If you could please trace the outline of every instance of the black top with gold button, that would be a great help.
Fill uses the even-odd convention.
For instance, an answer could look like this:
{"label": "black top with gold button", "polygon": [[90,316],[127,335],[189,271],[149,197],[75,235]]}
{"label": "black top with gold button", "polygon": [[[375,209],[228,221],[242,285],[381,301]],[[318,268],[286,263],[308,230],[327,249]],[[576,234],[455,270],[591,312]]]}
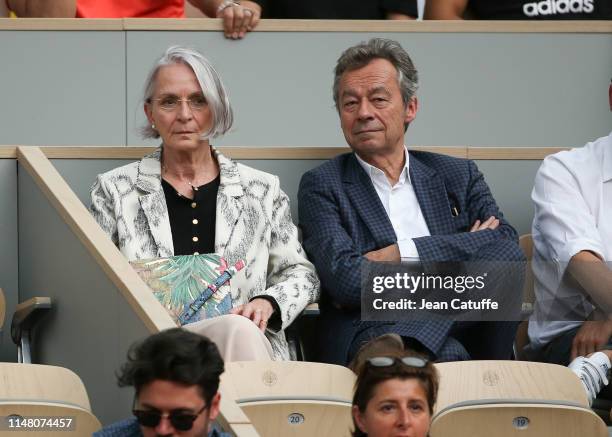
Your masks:
{"label": "black top with gold button", "polygon": [[216,210],[216,202],[217,194],[220,183],[220,175],[214,180],[204,185],[192,188],[194,197],[190,199],[178,193],[172,185],[162,179],[162,183],[169,215],[171,229],[174,248],[174,255],[186,255],[214,253]]}

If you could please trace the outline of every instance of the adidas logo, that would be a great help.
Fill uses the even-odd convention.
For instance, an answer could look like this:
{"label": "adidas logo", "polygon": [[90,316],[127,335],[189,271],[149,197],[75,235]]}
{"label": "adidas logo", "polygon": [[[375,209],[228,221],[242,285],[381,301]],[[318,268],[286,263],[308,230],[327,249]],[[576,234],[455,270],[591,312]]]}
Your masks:
{"label": "adidas logo", "polygon": [[538,2],[526,3],[523,7],[524,14],[529,17],[534,17],[548,15],[552,15],[574,13],[591,13],[594,11],[593,0],[546,0]]}

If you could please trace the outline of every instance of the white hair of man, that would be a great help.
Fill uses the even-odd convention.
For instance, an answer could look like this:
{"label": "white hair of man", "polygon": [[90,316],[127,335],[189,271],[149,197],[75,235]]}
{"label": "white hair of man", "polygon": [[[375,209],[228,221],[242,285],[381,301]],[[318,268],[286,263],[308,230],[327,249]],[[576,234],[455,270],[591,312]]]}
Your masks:
{"label": "white hair of man", "polygon": [[[155,91],[157,74],[161,67],[181,63],[187,65],[193,70],[204,96],[211,111],[213,121],[210,129],[202,134],[202,139],[214,138],[227,132],[233,125],[233,111],[225,88],[218,74],[210,62],[200,53],[194,49],[178,46],[173,46],[168,48],[164,54],[155,64],[148,76],[144,88],[144,102],[150,103]],[[159,132],[147,124],[141,130],[142,138],[160,138]]]}

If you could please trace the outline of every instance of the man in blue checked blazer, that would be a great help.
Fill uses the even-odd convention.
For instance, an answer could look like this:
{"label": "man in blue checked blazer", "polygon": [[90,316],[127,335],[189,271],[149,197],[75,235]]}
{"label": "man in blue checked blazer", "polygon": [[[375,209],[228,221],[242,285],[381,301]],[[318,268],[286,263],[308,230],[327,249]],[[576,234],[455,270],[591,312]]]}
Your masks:
{"label": "man in blue checked blazer", "polygon": [[[432,153],[409,151],[404,147],[404,132],[416,115],[419,105],[415,94],[418,86],[418,74],[408,55],[396,41],[376,38],[348,49],[342,54],[335,69],[334,98],[345,137],[354,153],[344,154],[306,173],[301,180],[299,191],[299,220],[303,235],[303,244],[321,279],[322,291],[318,329],[319,358],[328,363],[347,364],[364,344],[384,334],[399,334],[405,347],[417,350],[439,361],[471,359],[504,359],[510,357],[517,324],[513,322],[455,322],[451,321],[361,322],[361,269],[365,260],[399,262],[400,258],[418,260],[422,263],[446,261],[523,261],[524,257],[518,245],[516,232],[504,218],[480,172],[472,161]],[[517,284],[516,293],[521,294],[522,284]]]}

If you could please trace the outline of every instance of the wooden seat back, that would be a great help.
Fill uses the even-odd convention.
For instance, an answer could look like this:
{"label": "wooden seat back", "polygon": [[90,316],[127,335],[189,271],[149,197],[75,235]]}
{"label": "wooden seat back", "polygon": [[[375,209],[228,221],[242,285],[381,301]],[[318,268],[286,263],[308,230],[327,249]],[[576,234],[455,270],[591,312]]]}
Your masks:
{"label": "wooden seat back", "polygon": [[[18,431],[20,436],[77,436],[90,435],[101,427],[97,418],[93,415],[85,388],[81,380],[73,371],[60,367],[34,364],[0,363],[0,417],[4,418],[0,426],[4,432]],[[40,419],[53,419],[43,424]],[[29,421],[34,418],[38,418],[37,422]]]}
{"label": "wooden seat back", "polygon": [[431,426],[431,437],[483,437],[487,436],[556,437],[584,436],[603,437],[608,435],[604,422],[590,410],[586,394],[581,382],[572,371],[563,366],[542,363],[513,361],[471,361],[435,364],[441,376],[437,403]]}
{"label": "wooden seat back", "polygon": [[222,376],[222,386],[226,396],[231,396],[246,414],[257,431],[263,437],[296,437],[316,435],[320,437],[349,437],[352,426],[351,406],[355,375],[345,367],[327,364],[307,362],[274,362],[235,362],[226,364],[226,371]]}

